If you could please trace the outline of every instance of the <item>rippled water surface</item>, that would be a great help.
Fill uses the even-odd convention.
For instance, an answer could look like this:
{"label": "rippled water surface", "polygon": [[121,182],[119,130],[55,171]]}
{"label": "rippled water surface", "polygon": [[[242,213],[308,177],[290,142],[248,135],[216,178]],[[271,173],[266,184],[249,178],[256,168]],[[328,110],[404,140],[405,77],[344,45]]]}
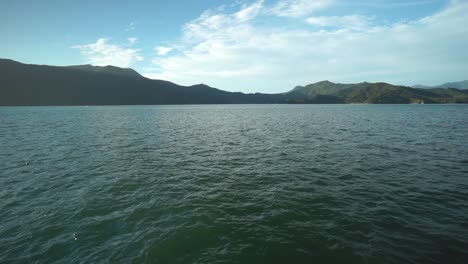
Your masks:
{"label": "rippled water surface", "polygon": [[228,106],[33,107],[0,108],[0,263],[304,263],[468,263],[468,105],[234,105]]}

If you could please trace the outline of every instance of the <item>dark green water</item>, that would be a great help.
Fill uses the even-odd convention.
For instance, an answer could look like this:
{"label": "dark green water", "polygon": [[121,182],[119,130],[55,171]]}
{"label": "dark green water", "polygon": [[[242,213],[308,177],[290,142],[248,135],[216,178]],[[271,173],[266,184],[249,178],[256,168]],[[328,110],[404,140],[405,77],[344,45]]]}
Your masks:
{"label": "dark green water", "polygon": [[177,106],[0,108],[0,263],[468,263],[468,105],[275,105],[239,106]]}

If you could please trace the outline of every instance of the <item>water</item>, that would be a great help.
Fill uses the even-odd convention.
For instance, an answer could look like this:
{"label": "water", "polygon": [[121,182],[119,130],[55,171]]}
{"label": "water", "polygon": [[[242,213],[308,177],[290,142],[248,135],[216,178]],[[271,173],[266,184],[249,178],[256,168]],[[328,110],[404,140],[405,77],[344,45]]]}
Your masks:
{"label": "water", "polygon": [[36,107],[0,108],[0,263],[287,263],[468,263],[468,105],[235,105],[227,106]]}

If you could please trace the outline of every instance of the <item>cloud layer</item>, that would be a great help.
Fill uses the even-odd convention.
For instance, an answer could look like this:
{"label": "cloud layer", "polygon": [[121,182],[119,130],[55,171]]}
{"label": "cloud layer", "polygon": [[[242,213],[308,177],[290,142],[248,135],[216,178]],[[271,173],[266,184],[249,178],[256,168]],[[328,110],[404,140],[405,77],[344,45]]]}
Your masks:
{"label": "cloud layer", "polygon": [[[451,1],[442,11],[420,19],[396,23],[383,22],[377,18],[352,13],[343,15],[327,15],[326,11],[339,4],[340,0],[282,0],[272,3],[261,0],[248,4],[239,4],[234,12],[227,8],[218,8],[206,11],[197,18],[183,25],[180,41],[161,46],[156,46],[152,51],[151,65],[142,68],[142,73],[149,78],[162,79],[185,85],[204,83],[227,90],[249,92],[283,92],[293,87],[326,79],[337,82],[385,81],[391,83],[409,85],[417,83],[432,84],[467,79],[468,54],[465,50],[468,44],[468,1]],[[143,59],[139,50],[127,45],[110,44],[107,39],[99,39],[96,43],[76,46],[90,63],[99,65],[110,64],[127,67]],[[399,4],[424,4],[419,1],[399,2]]]}
{"label": "cloud layer", "polygon": [[324,9],[330,6],[334,2],[331,0],[284,0],[278,2],[272,9],[271,7],[271,12],[276,15],[282,17],[302,17],[308,15],[313,12],[319,10]]}
{"label": "cloud layer", "polygon": [[129,47],[128,46],[136,43],[138,39],[136,38],[128,38],[128,45],[123,45],[113,44],[109,43],[109,39],[104,38],[100,38],[95,43],[83,45],[76,45],[71,48],[79,49],[81,53],[86,59],[89,64],[100,66],[112,65],[122,67],[130,67],[134,62],[143,60],[143,58],[140,54],[140,50]]}

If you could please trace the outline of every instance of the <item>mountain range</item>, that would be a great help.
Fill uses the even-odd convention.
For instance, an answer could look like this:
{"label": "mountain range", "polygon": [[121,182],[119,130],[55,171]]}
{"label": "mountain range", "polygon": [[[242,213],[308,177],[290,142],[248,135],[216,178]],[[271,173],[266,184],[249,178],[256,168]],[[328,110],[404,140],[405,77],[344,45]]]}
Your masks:
{"label": "mountain range", "polygon": [[414,88],[426,88],[424,89],[433,88],[449,88],[464,89],[468,89],[468,80],[463,80],[465,81],[456,82],[452,82],[446,83],[439,85],[435,86],[417,85],[411,86]]}
{"label": "mountain range", "polygon": [[253,104],[276,103],[302,103],[306,104],[321,103],[419,103],[468,103],[468,90],[461,90],[453,88],[433,88],[427,89],[393,85],[386,83],[375,83],[341,84],[325,81],[303,86],[298,86],[285,93],[272,94],[229,92],[214,88],[201,84],[190,86],[182,86],[167,81],[147,79],[132,69],[109,66],[104,67],[88,65],[66,66],[56,66],[25,64],[16,61],[5,59],[0,59],[0,106],[51,105],[142,105],[165,104]]}

